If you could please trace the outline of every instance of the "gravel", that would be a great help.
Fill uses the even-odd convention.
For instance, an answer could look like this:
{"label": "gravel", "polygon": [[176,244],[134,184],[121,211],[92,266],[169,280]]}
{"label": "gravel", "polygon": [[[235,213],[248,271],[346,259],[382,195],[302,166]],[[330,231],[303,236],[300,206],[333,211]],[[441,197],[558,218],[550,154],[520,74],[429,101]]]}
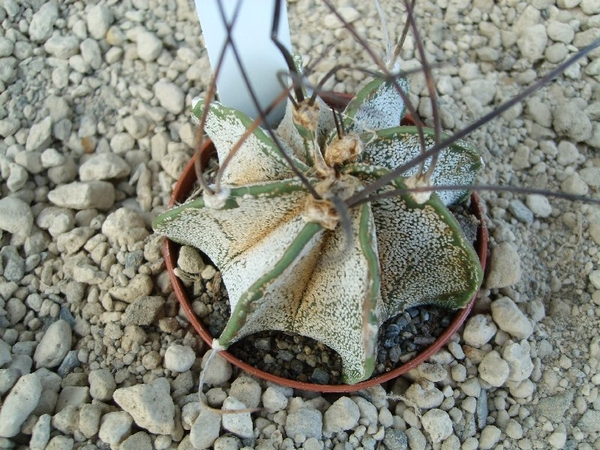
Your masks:
{"label": "gravel", "polygon": [[[161,240],[151,234],[149,222],[165,209],[175,181],[192,154],[194,130],[187,112],[194,97],[204,93],[211,76],[193,5],[185,1],[69,2],[3,0],[0,9],[3,32],[0,43],[0,313],[0,447],[41,449],[98,448],[219,448],[386,448],[390,449],[463,448],[596,448],[600,443],[600,340],[597,308],[600,303],[600,211],[597,206],[557,200],[544,196],[482,191],[492,240],[487,280],[468,322],[439,353],[401,378],[355,394],[317,394],[285,388],[250,377],[216,354],[205,371],[203,401],[214,408],[260,408],[259,412],[219,416],[200,404],[198,378],[210,354],[178,306],[162,261]],[[417,2],[417,19],[434,72],[444,128],[457,131],[493,109],[598,37],[600,5],[592,0],[485,3],[487,2]],[[486,166],[480,178],[482,184],[522,186],[597,197],[600,184],[600,102],[598,98],[600,67],[597,49],[555,81],[467,138],[481,149]],[[334,14],[319,2],[292,1],[288,4],[294,47],[315,64],[308,78],[313,84],[337,64],[370,65],[365,54]],[[335,382],[340,362],[320,344],[299,343],[298,339],[262,336],[243,351],[271,364],[287,359],[282,370],[321,383]],[[425,308],[407,312],[385,325],[376,370],[384,372],[430,342],[452,316]],[[180,252],[180,264],[191,277],[195,312],[204,319],[228,312],[213,301],[225,294],[219,272],[193,249]],[[339,10],[383,57],[382,29],[374,7],[352,0]],[[368,77],[359,70],[339,70],[324,88],[355,93]],[[412,73],[410,98],[423,113],[431,108],[422,73]],[[382,1],[393,36],[400,34],[404,16],[395,3]],[[414,40],[409,36],[401,53],[406,68],[419,66]],[[336,49],[317,58],[331,44]]]}

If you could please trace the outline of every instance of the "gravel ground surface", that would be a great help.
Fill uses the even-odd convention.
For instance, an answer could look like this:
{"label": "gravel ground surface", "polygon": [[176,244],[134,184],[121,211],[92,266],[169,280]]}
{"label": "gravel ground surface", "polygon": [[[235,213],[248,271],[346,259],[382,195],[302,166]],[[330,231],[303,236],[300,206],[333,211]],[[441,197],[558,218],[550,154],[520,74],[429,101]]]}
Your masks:
{"label": "gravel ground surface", "polygon": [[[173,296],[161,255],[160,239],[152,234],[148,223],[164,209],[177,176],[192,153],[194,128],[187,112],[193,98],[203,92],[210,76],[195,11],[188,0],[126,0],[47,2],[40,0],[0,0],[0,178],[0,257],[0,448],[65,449],[282,448],[492,449],[600,449],[600,255],[600,207],[530,196],[484,193],[491,232],[491,269],[473,315],[445,349],[403,378],[365,392],[333,396],[294,391],[247,377],[217,357],[206,373],[206,402],[220,408],[263,407],[260,413],[219,416],[200,408],[197,390],[202,357],[208,350],[190,330]],[[430,62],[447,63],[435,72],[444,129],[458,130],[512,96],[600,35],[600,3],[596,0],[478,0],[418,1],[417,17]],[[600,184],[600,50],[567,69],[566,75],[470,136],[486,162],[482,183],[529,186],[597,197]],[[298,51],[314,59],[331,43],[336,48],[317,64],[315,80],[337,63],[368,64],[364,51],[325,7],[315,0],[298,0],[289,4],[293,40]],[[383,53],[382,27],[370,2],[339,2],[340,10],[376,52]],[[412,75],[411,95],[423,117],[432,115],[423,77]],[[341,73],[330,88],[351,93],[366,81],[359,71]],[[393,35],[398,34],[404,19],[397,2],[384,2]],[[402,53],[405,69],[416,67],[414,40],[409,38]],[[210,289],[216,273],[207,265],[198,271]]]}

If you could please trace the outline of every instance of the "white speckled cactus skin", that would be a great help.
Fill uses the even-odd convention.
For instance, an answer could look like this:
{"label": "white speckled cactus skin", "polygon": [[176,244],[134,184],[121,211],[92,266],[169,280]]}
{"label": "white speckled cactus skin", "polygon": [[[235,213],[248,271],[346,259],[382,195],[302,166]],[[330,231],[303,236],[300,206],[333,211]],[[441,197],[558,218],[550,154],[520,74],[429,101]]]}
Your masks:
{"label": "white speckled cactus skin", "polygon": [[[480,287],[483,275],[477,256],[447,206],[466,198],[467,191],[439,192],[420,202],[409,194],[363,203],[344,212],[336,206],[372,182],[420,153],[415,127],[397,126],[404,114],[404,104],[395,87],[407,88],[404,78],[395,83],[376,79],[359,92],[343,112],[346,134],[340,138],[331,111],[319,98],[312,106],[307,99],[297,107],[288,104],[286,115],[276,131],[279,145],[260,127],[248,137],[224,172],[221,184],[228,197],[217,208],[202,198],[194,199],[159,216],[153,224],[155,231],[179,243],[194,246],[207,255],[221,271],[231,303],[231,318],[217,342],[224,348],[250,334],[266,329],[302,334],[324,343],[341,355],[344,381],[350,385],[368,378],[373,373],[378,330],[383,321],[415,305],[434,304],[449,308],[462,308]],[[461,141],[442,152],[430,182],[436,185],[469,185],[481,164],[479,155]],[[205,129],[216,148],[222,162],[253,120],[214,101],[209,107]],[[284,150],[321,198],[315,199],[280,154]],[[382,191],[405,187],[408,178],[399,177]],[[204,105],[201,101],[194,106],[193,115],[201,117]],[[425,129],[428,145],[433,131]]]}

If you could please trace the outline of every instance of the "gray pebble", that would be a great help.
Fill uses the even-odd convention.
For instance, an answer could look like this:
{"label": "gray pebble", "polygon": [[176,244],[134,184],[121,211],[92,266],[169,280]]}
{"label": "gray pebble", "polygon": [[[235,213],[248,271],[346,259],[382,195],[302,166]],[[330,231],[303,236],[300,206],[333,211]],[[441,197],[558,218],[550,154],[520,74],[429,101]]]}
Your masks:
{"label": "gray pebble", "polygon": [[63,253],[68,255],[73,254],[80,250],[90,238],[96,234],[96,230],[90,227],[79,227],[58,236],[56,241],[58,250]]}
{"label": "gray pebble", "polygon": [[50,439],[51,423],[51,416],[48,414],[42,414],[38,419],[36,423],[33,428],[31,438],[29,442],[29,448],[32,450],[44,450]]}
{"label": "gray pebble", "polygon": [[509,376],[509,366],[507,362],[503,360],[497,351],[494,350],[485,355],[478,368],[480,378],[493,386],[498,387],[502,386]]}
{"label": "gray pebble", "polygon": [[59,186],[48,193],[48,199],[57,206],[79,210],[95,208],[101,210],[105,210],[109,209],[113,206],[115,199],[115,191],[114,187],[111,183],[103,181],[91,181],[89,182],[74,182]]}
{"label": "gray pebble", "polygon": [[522,55],[530,62],[534,62],[542,58],[547,44],[548,39],[545,26],[541,24],[535,24],[537,25],[530,26],[525,29],[517,40],[517,44]]}
{"label": "gray pebble", "polygon": [[44,49],[51,55],[59,59],[66,60],[79,53],[79,39],[74,36],[66,36],[54,35],[47,40],[44,45]]}
{"label": "gray pebble", "polygon": [[203,408],[192,426],[190,430],[190,441],[195,449],[206,449],[211,447],[216,439],[219,437],[221,429],[221,423],[222,415],[215,413],[208,409]]}
{"label": "gray pebble", "polygon": [[501,430],[497,427],[493,425],[487,425],[481,432],[479,443],[479,448],[486,450],[493,448],[501,437]]}
{"label": "gray pebble", "polygon": [[137,33],[137,51],[138,55],[143,61],[150,62],[156,60],[162,51],[163,47],[162,41],[154,34],[146,30],[142,30]]}
{"label": "gray pebble", "polygon": [[408,450],[408,438],[405,432],[399,429],[388,429],[382,442],[387,450]]}
{"label": "gray pebble", "polygon": [[110,143],[111,150],[117,155],[124,154],[130,150],[134,148],[135,143],[134,139],[130,133],[117,133],[111,138]]}
{"label": "gray pebble", "polygon": [[63,320],[58,320],[52,323],[45,333],[37,347],[33,358],[37,368],[43,367],[50,368],[58,366],[71,348],[72,340],[72,333],[69,324]]}
{"label": "gray pebble", "polygon": [[2,396],[10,390],[15,384],[19,378],[22,374],[21,371],[16,368],[7,368],[3,369],[0,369],[0,395]]}
{"label": "gray pebble", "polygon": [[177,262],[178,267],[185,272],[191,274],[200,274],[203,270],[206,265],[202,259],[197,249],[193,247],[189,246],[182,246],[180,250]]}
{"label": "gray pebble", "polygon": [[531,194],[526,197],[526,203],[529,208],[534,215],[534,216],[539,217],[546,218],[550,216],[552,212],[552,207],[546,196]]}
{"label": "gray pebble", "polygon": [[177,372],[184,372],[190,369],[196,359],[195,351],[190,347],[186,345],[172,344],[167,349],[164,356],[164,366],[169,370]]}
{"label": "gray pebble", "polygon": [[508,363],[510,369],[509,380],[512,381],[518,382],[528,379],[533,370],[533,363],[531,359],[529,345],[523,340],[523,344],[515,343],[510,344],[505,347],[502,354],[503,359]]}
{"label": "gray pebble", "polygon": [[421,420],[424,430],[430,435],[432,443],[437,443],[442,441],[449,437],[452,433],[453,429],[452,421],[447,412],[440,409],[431,409],[422,416]]}
{"label": "gray pebble", "polygon": [[0,37],[0,57],[5,57],[10,56],[13,52],[14,48],[14,44],[11,40],[4,37]]}
{"label": "gray pebble", "polygon": [[188,154],[182,151],[175,151],[167,153],[161,160],[161,165],[165,172],[171,177],[175,179],[178,179],[182,173],[190,158]]}
{"label": "gray pebble", "polygon": [[88,378],[90,389],[90,394],[94,399],[102,401],[110,400],[116,388],[116,384],[114,378],[109,369],[98,369],[90,371]]}
{"label": "gray pebble", "polygon": [[588,433],[596,433],[600,431],[600,411],[589,409],[582,416],[577,423],[577,425],[583,432]]}
{"label": "gray pebble", "polygon": [[0,368],[11,361],[11,346],[3,340],[0,340]]}
{"label": "gray pebble", "polygon": [[35,42],[42,43],[46,41],[51,35],[55,24],[59,16],[58,6],[53,2],[48,2],[41,6],[32,17],[28,30],[30,39]]}
{"label": "gray pebble", "polygon": [[0,120],[0,136],[5,137],[11,136],[20,129],[20,122],[18,119],[7,117],[7,118]]}
{"label": "gray pebble", "polygon": [[124,411],[119,411],[117,412],[110,412],[104,415],[101,420],[98,436],[103,442],[112,446],[115,446],[122,442],[124,439],[130,435],[133,421],[132,416],[128,413]]}
{"label": "gray pebble", "polygon": [[33,215],[28,204],[18,198],[9,196],[0,199],[0,229],[1,229],[13,234],[24,235],[29,235],[31,231],[33,223]]}
{"label": "gray pebble", "polygon": [[40,211],[36,219],[36,225],[40,228],[48,231],[51,236],[57,237],[73,229],[75,221],[72,211],[66,208],[52,207],[46,207]]}
{"label": "gray pebble", "polygon": [[575,142],[581,142],[589,139],[592,135],[592,124],[590,120],[583,111],[579,102],[569,101],[556,107],[553,112],[553,128],[559,136],[565,136],[569,139]]}
{"label": "gray pebble", "polygon": [[105,5],[93,5],[88,12],[86,18],[87,26],[90,36],[97,40],[104,39],[111,23],[114,20],[111,12]]}
{"label": "gray pebble", "polygon": [[247,408],[257,408],[260,402],[262,393],[261,385],[253,378],[246,376],[240,376],[233,381],[229,393],[230,396],[235,398],[245,404]]}
{"label": "gray pebble", "polygon": [[0,249],[0,260],[3,266],[3,275],[6,280],[18,282],[25,276],[25,261],[19,253],[17,247],[8,245]]}
{"label": "gray pebble", "polygon": [[169,81],[159,81],[154,86],[154,92],[160,104],[168,111],[174,114],[178,114],[183,111],[185,104],[185,96],[181,88],[175,84]]}
{"label": "gray pebble", "polygon": [[[222,420],[222,425],[224,429],[242,438],[249,438],[253,436],[253,425],[251,416],[249,412],[244,413],[228,414],[223,415]],[[246,407],[244,403],[234,397],[230,396],[223,402],[223,408],[229,410],[245,409]]]}
{"label": "gray pebble", "polygon": [[100,68],[102,64],[102,52],[96,40],[90,38],[86,38],[80,45],[81,55],[83,59],[92,69],[96,70]]}
{"label": "gray pebble", "polygon": [[42,120],[31,127],[28,134],[25,149],[28,151],[36,151],[41,152],[46,149],[51,141],[51,135],[52,121],[50,117],[47,117]]}
{"label": "gray pebble", "polygon": [[587,194],[589,190],[588,186],[578,173],[574,173],[566,178],[561,184],[561,190],[566,193],[574,195],[580,195],[582,196]]}
{"label": "gray pebble", "polygon": [[140,384],[115,390],[113,397],[116,403],[124,410],[131,414],[136,424],[141,427],[146,429],[152,433],[161,434],[168,434],[173,431],[175,410],[173,400],[170,394],[170,388],[169,381],[165,378],[159,378],[148,384]]}
{"label": "gray pebble", "polygon": [[288,403],[288,399],[282,390],[272,386],[271,386],[266,389],[262,395],[262,402],[264,407],[271,412],[275,412],[283,410],[287,407]]}
{"label": "gray pebble", "polygon": [[468,319],[463,332],[463,336],[465,343],[473,347],[478,348],[486,344],[496,334],[497,328],[489,315],[477,314]]}
{"label": "gray pebble", "polygon": [[134,244],[142,241],[151,234],[146,229],[146,225],[142,216],[136,212],[126,208],[120,208],[109,215],[104,222],[102,226],[102,233],[107,236],[110,242],[120,246],[125,246]]}
{"label": "gray pebble", "polygon": [[520,257],[513,245],[508,242],[504,242],[492,249],[490,259],[490,266],[486,281],[486,287],[490,289],[499,288],[510,286],[519,282],[521,277],[521,270]]}
{"label": "gray pebble", "polygon": [[141,139],[147,135],[149,126],[147,121],[144,117],[135,115],[126,117],[123,121],[123,125],[127,131],[133,138],[137,139]]}
{"label": "gray pebble", "polygon": [[360,416],[360,411],[358,406],[351,398],[344,396],[335,401],[326,411],[323,417],[323,431],[326,433],[336,433],[354,428],[358,423]]}
{"label": "gray pebble", "polygon": [[444,399],[444,395],[440,390],[436,388],[434,384],[430,382],[425,382],[421,383],[414,383],[409,387],[405,393],[406,398],[422,409],[430,409],[440,406]]}
{"label": "gray pebble", "polygon": [[204,371],[204,383],[208,386],[220,386],[228,381],[232,374],[232,368],[229,362],[217,353],[212,358],[209,364],[207,365],[208,360],[212,351],[211,349],[204,354],[201,366]]}
{"label": "gray pebble", "polygon": [[129,450],[148,449],[155,448],[153,445],[151,436],[147,433],[142,431],[139,431],[131,436],[124,440],[119,447],[119,450]]}
{"label": "gray pebble", "polygon": [[78,426],[79,430],[85,437],[89,439],[95,436],[99,431],[102,412],[103,412],[99,404],[89,404],[89,403],[81,406],[79,414],[79,419]]}
{"label": "gray pebble", "polygon": [[285,431],[287,436],[294,439],[298,436],[306,438],[313,437],[320,439],[322,435],[323,421],[321,412],[309,404],[304,402],[301,398],[296,397],[292,399],[289,406],[285,424]]}
{"label": "gray pebble", "polygon": [[125,177],[129,175],[131,171],[130,167],[124,159],[113,153],[101,153],[103,154],[96,155],[84,162],[79,169],[79,174],[81,181],[106,180]]}
{"label": "gray pebble", "polygon": [[492,316],[499,328],[504,331],[519,339],[527,339],[533,332],[533,328],[530,321],[514,302],[508,297],[503,297],[492,302],[491,306]]}
{"label": "gray pebble", "polygon": [[532,223],[534,218],[533,214],[522,201],[517,199],[512,199],[509,203],[508,209],[514,217],[521,222],[528,224]]}
{"label": "gray pebble", "polygon": [[4,437],[9,438],[15,436],[19,433],[21,425],[35,408],[38,402],[42,392],[42,386],[40,381],[35,374],[29,374],[21,377],[6,397],[0,410],[0,437]]}
{"label": "gray pebble", "polygon": [[21,166],[25,169],[30,173],[35,175],[43,171],[44,169],[41,162],[41,153],[34,151],[23,151],[15,155],[15,163]]}

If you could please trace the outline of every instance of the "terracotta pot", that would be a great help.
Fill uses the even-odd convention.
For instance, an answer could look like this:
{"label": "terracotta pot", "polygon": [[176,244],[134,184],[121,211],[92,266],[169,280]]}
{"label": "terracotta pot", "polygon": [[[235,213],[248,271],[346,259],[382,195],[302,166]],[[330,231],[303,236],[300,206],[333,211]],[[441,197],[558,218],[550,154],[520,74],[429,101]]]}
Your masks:
{"label": "terracotta pot", "polygon": [[[327,385],[301,382],[276,376],[249,365],[226,351],[222,351],[220,355],[237,367],[259,378],[285,386],[303,390],[321,392],[351,392],[377,385],[395,378],[411,370],[429,358],[448,342],[450,338],[464,322],[473,308],[477,295],[475,295],[464,308],[458,312],[446,330],[429,346],[424,350],[416,355],[413,359],[390,371],[353,385]],[[193,312],[192,303],[182,282],[174,273],[174,269],[177,265],[177,261],[180,245],[165,238],[163,248],[163,252],[167,269],[176,295],[192,326],[210,347],[214,338]],[[174,190],[170,200],[169,206],[184,202],[194,188],[196,183],[195,160],[200,157],[202,167],[206,167],[208,160],[216,155],[216,151],[211,141],[207,140],[200,152],[195,155],[186,166]],[[483,219],[484,215],[479,196],[473,192],[471,200],[471,211],[480,221],[475,247],[484,271],[486,265],[488,246],[488,232]],[[351,96],[345,95],[337,95],[337,100],[331,102],[327,98],[329,104],[340,105],[345,104]],[[414,125],[414,121],[410,118],[404,120],[403,124]]]}

